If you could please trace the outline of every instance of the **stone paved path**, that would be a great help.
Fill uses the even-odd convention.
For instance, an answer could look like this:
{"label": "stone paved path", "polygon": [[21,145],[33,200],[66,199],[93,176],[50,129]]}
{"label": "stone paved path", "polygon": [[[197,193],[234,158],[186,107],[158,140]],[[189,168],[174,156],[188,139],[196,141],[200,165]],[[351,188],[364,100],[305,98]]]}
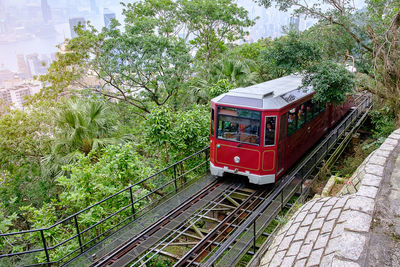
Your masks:
{"label": "stone paved path", "polygon": [[[400,149],[400,128],[390,135],[381,147],[370,155],[356,171],[351,178],[351,182],[342,189],[341,196],[315,199],[307,203],[296,212],[289,221],[279,232],[261,261],[261,266],[350,266],[365,266],[368,256],[370,241],[372,219],[376,217],[375,211],[376,201],[384,177],[391,177],[395,160]],[[400,232],[400,221],[398,227]],[[398,185],[400,189],[400,180]],[[398,212],[400,216],[400,207]]]}

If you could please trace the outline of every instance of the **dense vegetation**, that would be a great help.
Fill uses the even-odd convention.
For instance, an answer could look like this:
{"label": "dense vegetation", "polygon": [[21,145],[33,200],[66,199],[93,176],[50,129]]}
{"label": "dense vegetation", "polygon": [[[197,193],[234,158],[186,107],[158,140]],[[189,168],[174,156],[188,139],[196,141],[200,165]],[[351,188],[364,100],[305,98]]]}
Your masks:
{"label": "dense vegetation", "polygon": [[[86,29],[78,28],[78,37],[68,40],[47,74],[39,78],[46,85],[39,95],[33,96],[23,110],[7,110],[0,118],[0,233],[48,226],[146,177],[160,169],[199,150],[208,145],[209,117],[208,104],[211,98],[238,86],[246,86],[297,72],[306,72],[304,84],[312,84],[317,91],[316,98],[320,101],[339,103],[344,100],[344,93],[351,92],[356,82],[359,90],[370,90],[376,97],[376,105],[372,115],[374,141],[389,134],[399,121],[400,71],[400,47],[399,43],[400,11],[395,1],[367,1],[367,10],[356,12],[347,1],[329,1],[324,12],[316,6],[308,6],[302,1],[258,1],[266,7],[275,2],[284,10],[293,7],[297,13],[317,18],[320,22],[301,34],[287,29],[289,34],[273,40],[266,38],[250,44],[238,44],[247,34],[246,29],[255,23],[248,18],[247,11],[239,7],[231,0],[142,0],[123,7],[124,23],[114,21],[110,27],[98,31],[89,24]],[[16,252],[24,249],[29,240],[13,239],[0,239],[0,247],[3,252]],[[352,57],[359,72],[355,75],[348,72],[342,64]],[[104,209],[85,218],[88,225],[105,214]],[[151,184],[137,189],[138,197],[153,188]]]}

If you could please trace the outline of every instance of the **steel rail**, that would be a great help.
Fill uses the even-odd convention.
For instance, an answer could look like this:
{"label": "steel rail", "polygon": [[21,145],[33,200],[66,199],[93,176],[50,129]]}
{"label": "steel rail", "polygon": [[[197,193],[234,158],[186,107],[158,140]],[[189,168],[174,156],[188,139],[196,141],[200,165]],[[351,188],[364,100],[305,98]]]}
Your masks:
{"label": "steel rail", "polygon": [[256,195],[257,191],[255,191],[248,197],[238,206],[222,220],[221,220],[217,226],[213,228],[213,230],[208,233],[204,238],[193,247],[177,262],[176,262],[174,266],[181,266],[186,262],[187,262],[192,255],[193,254],[203,246],[209,242],[213,236],[225,226],[226,226],[226,223],[234,217],[238,211],[242,211],[247,204],[251,204],[252,197]]}
{"label": "steel rail", "polygon": [[[200,242],[188,252],[173,266],[181,266],[188,262],[188,265],[195,264],[195,262],[199,256],[215,243],[217,243],[217,239],[221,237],[225,232],[232,228],[237,229],[242,221],[244,221],[261,202],[259,196],[268,193],[264,190],[260,190],[255,192],[246,199],[247,203],[243,203],[239,206],[230,214],[233,217],[231,222],[228,222],[228,220],[222,221],[209,233],[209,236],[204,237],[203,241]],[[223,240],[229,236],[228,234],[225,238],[223,236],[222,240],[219,240],[217,246],[219,246]],[[193,256],[194,252],[198,254],[191,260],[188,259]],[[250,206],[248,208],[244,208],[245,204]],[[238,221],[241,221],[235,225],[234,223]],[[200,252],[196,251],[200,250]],[[239,214],[236,213],[239,212]]]}
{"label": "steel rail", "polygon": [[111,254],[107,255],[101,259],[97,262],[94,263],[90,266],[101,266],[107,263],[111,258],[120,253],[128,247],[142,238],[149,233],[160,227],[166,220],[171,218],[171,217],[175,216],[184,209],[188,207],[189,203],[191,204],[195,199],[200,197],[210,192],[210,189],[218,184],[217,179],[212,182],[204,187],[194,195],[188,199],[188,200],[177,207],[169,213],[161,218],[155,223],[127,242],[123,244],[116,250]]}
{"label": "steel rail", "polygon": [[[207,205],[200,210],[199,210],[190,218],[186,219],[184,223],[181,227],[187,227],[182,231],[184,232],[188,230],[196,224],[201,218],[196,215],[206,210],[214,203],[210,201]],[[162,240],[161,243],[166,243],[160,250],[161,250],[167,247],[171,243],[179,237],[182,235],[178,235],[172,238],[173,239],[168,242],[163,241],[167,240],[177,233],[179,232],[176,229],[171,231],[169,235]],[[148,255],[154,251],[158,246],[154,246],[153,248],[144,255],[138,259],[136,261],[132,266],[137,266],[136,264],[140,262],[142,266],[156,255],[156,254],[151,255],[150,257],[143,262],[143,259]],[[227,199],[225,194],[221,194],[218,196],[219,200],[214,204],[214,207],[218,206],[218,204]],[[233,189],[231,192],[228,192],[228,196],[230,195],[243,186],[242,184],[237,184]],[[227,188],[227,190],[232,190],[229,188]],[[194,220],[197,216],[198,218]]]}

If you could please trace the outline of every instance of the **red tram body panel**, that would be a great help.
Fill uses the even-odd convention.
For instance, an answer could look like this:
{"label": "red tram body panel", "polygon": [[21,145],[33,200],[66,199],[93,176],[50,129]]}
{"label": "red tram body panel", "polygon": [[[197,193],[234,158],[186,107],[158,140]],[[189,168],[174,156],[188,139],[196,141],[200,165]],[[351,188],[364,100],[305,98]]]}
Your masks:
{"label": "red tram body panel", "polygon": [[247,176],[250,183],[259,184],[274,183],[342,117],[351,107],[351,100],[340,106],[329,105],[322,105],[311,100],[314,93],[311,87],[301,88],[301,76],[291,75],[244,88],[234,89],[211,100],[210,170],[213,175],[221,176],[225,173],[234,173]]}

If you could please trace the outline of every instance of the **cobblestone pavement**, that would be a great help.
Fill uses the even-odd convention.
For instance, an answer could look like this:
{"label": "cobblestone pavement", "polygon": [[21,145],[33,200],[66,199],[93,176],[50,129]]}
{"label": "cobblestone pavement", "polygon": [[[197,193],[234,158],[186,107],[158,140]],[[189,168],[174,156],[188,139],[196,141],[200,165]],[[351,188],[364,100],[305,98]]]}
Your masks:
{"label": "cobblestone pavement", "polygon": [[[370,154],[359,167],[337,197],[318,198],[310,201],[299,209],[279,232],[261,261],[260,266],[344,266],[363,266],[367,264],[372,222],[378,216],[375,212],[376,200],[379,196],[382,178],[390,177],[394,167],[394,163],[400,149],[400,128],[389,136],[379,149]],[[400,188],[400,181],[397,181],[397,188]],[[397,226],[400,232],[400,222]],[[396,213],[400,213],[399,208]]]}

